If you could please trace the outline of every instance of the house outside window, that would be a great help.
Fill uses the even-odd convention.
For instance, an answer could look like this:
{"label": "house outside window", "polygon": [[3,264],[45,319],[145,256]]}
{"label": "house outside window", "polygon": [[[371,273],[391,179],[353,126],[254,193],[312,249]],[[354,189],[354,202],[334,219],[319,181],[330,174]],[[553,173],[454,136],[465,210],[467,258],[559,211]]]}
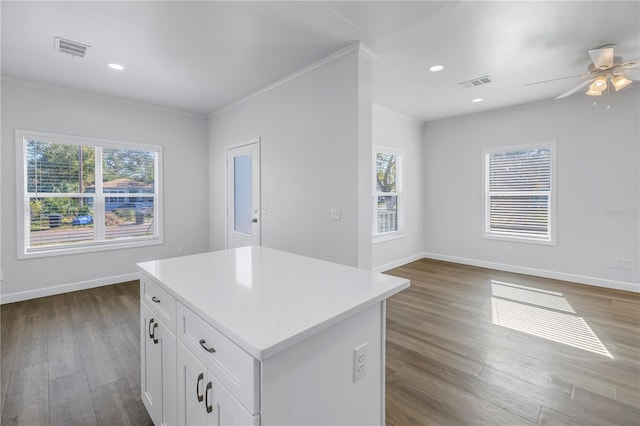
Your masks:
{"label": "house outside window", "polygon": [[39,257],[151,245],[162,243],[161,162],[162,147],[156,146],[28,131],[16,130],[18,188],[18,258]]}
{"label": "house outside window", "polygon": [[483,225],[483,237],[488,238],[548,244],[555,244],[555,176],[554,167],[555,141],[532,145],[485,149],[483,152],[484,168],[485,215]]}
{"label": "house outside window", "polygon": [[403,226],[404,202],[402,190],[402,166],[403,154],[399,151],[374,145],[373,150],[373,183],[374,187],[373,202],[373,241],[377,242],[402,237],[404,231]]}

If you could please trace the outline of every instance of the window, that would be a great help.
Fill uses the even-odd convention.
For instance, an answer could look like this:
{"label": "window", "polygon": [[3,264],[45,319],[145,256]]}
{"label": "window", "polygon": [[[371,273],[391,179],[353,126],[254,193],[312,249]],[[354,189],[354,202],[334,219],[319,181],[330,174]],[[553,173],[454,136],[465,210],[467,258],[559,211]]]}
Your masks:
{"label": "window", "polygon": [[485,189],[485,216],[483,236],[488,238],[513,239],[551,244],[555,244],[553,215],[554,209],[554,185],[553,158],[555,146],[553,142],[523,147],[498,148],[484,151]]}
{"label": "window", "polygon": [[17,130],[16,134],[18,175],[18,257],[22,258],[94,251],[162,243],[161,228],[162,213],[160,198],[160,182],[161,148],[157,146],[83,138]]}
{"label": "window", "polygon": [[402,154],[397,151],[380,147],[373,147],[373,175],[375,191],[373,195],[373,233],[374,241],[380,241],[403,236],[403,223],[402,216],[403,212],[402,177]]}

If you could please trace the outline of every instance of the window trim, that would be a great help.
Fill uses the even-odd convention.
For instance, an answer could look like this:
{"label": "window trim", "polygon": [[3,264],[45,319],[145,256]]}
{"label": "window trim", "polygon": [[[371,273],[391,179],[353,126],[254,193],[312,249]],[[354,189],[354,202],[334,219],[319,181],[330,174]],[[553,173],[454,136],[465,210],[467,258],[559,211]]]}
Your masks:
{"label": "window trim", "polygon": [[[557,153],[555,140],[549,140],[533,143],[507,146],[487,147],[482,149],[482,198],[483,206],[482,211],[481,238],[486,239],[504,241],[528,243],[542,245],[556,246],[556,211],[557,207],[556,200],[556,187],[557,183],[556,164],[556,157]],[[549,209],[549,218],[548,222],[549,230],[549,239],[536,238],[528,236],[508,235],[487,232],[487,222],[489,211],[488,172],[488,154],[504,152],[511,152],[549,147],[550,153],[550,186]]]}
{"label": "window trim", "polygon": [[[17,259],[26,259],[97,252],[141,247],[164,244],[163,183],[163,151],[162,146],[142,143],[69,135],[47,132],[15,129],[16,163],[16,215]],[[157,157],[154,173],[154,180],[157,186],[157,193],[152,193],[154,200],[154,220],[156,224],[157,234],[149,237],[137,237],[133,240],[120,239],[108,241],[101,241],[81,242],[63,246],[47,246],[35,249],[29,249],[27,245],[27,237],[30,231],[30,223],[25,220],[25,214],[30,208],[26,190],[25,158],[26,150],[25,138],[36,140],[48,141],[54,139],[56,143],[89,146],[104,148],[151,150],[157,152]],[[109,194],[93,195],[94,206],[104,206],[105,201]],[[103,220],[105,211],[98,215],[94,214],[98,221]],[[102,187],[102,182],[96,182],[96,194]],[[84,194],[68,193],[67,195],[88,196]]]}
{"label": "window trim", "polygon": [[372,218],[376,217],[377,209],[377,197],[387,193],[381,193],[377,191],[377,166],[376,159],[377,153],[391,154],[396,156],[396,188],[395,195],[397,198],[397,208],[398,212],[397,216],[398,226],[398,230],[381,233],[377,233],[377,229],[375,220],[372,221],[372,244],[403,238],[405,237],[405,232],[404,228],[405,220],[404,180],[404,152],[400,150],[379,145],[372,145],[372,170],[371,174],[372,178]]}

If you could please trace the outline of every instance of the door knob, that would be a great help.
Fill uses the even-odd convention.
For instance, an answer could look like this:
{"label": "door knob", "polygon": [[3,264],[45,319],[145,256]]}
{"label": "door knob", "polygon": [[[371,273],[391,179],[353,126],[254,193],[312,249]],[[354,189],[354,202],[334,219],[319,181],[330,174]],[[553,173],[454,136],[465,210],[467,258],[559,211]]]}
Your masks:
{"label": "door knob", "polygon": [[252,221],[252,223],[257,223],[258,221],[258,219],[257,218],[253,218]]}

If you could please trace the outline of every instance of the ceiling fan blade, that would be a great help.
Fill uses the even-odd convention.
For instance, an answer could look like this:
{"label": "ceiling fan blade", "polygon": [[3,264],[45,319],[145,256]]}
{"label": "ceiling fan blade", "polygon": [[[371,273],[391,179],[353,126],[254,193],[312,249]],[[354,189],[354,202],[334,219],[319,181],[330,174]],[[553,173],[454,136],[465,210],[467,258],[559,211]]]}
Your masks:
{"label": "ceiling fan blade", "polygon": [[640,81],[640,69],[625,69],[621,74],[626,78],[635,81]]}
{"label": "ceiling fan blade", "polygon": [[589,50],[588,52],[591,57],[594,66],[601,69],[608,68],[613,66],[614,60],[614,49],[610,47],[604,48]]}
{"label": "ceiling fan blade", "polygon": [[560,99],[571,95],[586,86],[590,84],[593,80],[592,78],[591,80],[587,80],[582,82],[576,86],[560,95],[555,98],[556,99]]}
{"label": "ceiling fan blade", "polygon": [[640,67],[640,58],[635,58],[635,59],[628,61],[625,62],[617,66],[617,68],[631,69],[634,68]]}
{"label": "ceiling fan blade", "polygon": [[575,75],[562,77],[546,80],[529,83],[523,84],[523,86],[529,86],[534,85],[551,82],[556,81],[573,78],[579,78],[588,77],[588,75]]}

